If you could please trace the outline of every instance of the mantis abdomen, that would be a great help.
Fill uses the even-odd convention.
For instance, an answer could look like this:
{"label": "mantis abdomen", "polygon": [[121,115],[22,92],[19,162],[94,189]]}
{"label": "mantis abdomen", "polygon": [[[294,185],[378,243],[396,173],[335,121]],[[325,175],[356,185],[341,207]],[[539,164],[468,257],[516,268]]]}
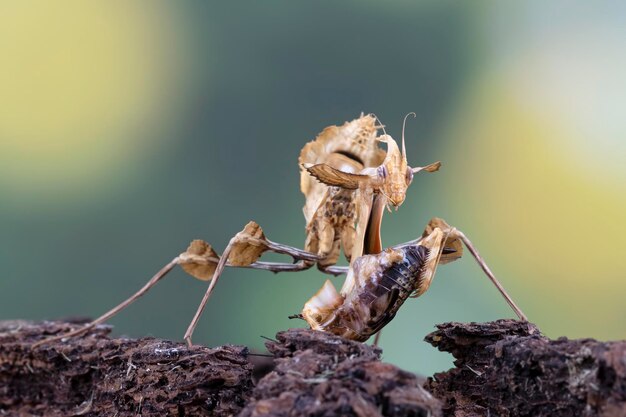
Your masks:
{"label": "mantis abdomen", "polygon": [[365,341],[392,320],[400,307],[411,295],[421,287],[425,278],[426,266],[431,257],[431,250],[421,244],[398,249],[388,249],[376,255],[365,255],[355,260],[350,271],[355,283],[353,289],[344,297],[336,292],[329,280],[322,288],[304,307],[303,316],[313,328],[330,332],[354,340]]}

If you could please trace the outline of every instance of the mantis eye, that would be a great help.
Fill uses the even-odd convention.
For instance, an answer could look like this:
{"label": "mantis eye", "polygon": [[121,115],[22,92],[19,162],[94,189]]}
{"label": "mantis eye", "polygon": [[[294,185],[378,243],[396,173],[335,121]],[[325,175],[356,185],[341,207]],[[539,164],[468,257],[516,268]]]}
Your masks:
{"label": "mantis eye", "polygon": [[386,179],[388,175],[388,173],[387,168],[383,165],[382,165],[378,167],[377,170],[378,177],[382,179]]}
{"label": "mantis eye", "polygon": [[412,169],[409,167],[407,167],[406,176],[406,181],[407,185],[410,185],[413,179],[413,174],[414,176]]}

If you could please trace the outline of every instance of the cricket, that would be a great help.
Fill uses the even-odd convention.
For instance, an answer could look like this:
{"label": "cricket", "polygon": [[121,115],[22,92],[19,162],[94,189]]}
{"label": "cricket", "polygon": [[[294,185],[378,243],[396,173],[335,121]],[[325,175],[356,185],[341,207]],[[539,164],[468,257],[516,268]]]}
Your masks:
{"label": "cricket", "polygon": [[[320,272],[334,276],[347,275],[339,292],[330,280],[326,280],[319,291],[306,302],[301,313],[290,317],[303,318],[313,330],[329,332],[353,340],[364,342],[374,335],[379,335],[382,328],[391,321],[407,299],[421,296],[429,289],[438,266],[459,259],[466,248],[521,321],[528,320],[494,275],[476,248],[464,233],[439,218],[430,219],[421,236],[413,240],[383,249],[381,237],[382,219],[385,211],[397,210],[404,201],[415,174],[422,172],[432,173],[439,170],[441,163],[437,162],[420,167],[410,167],[407,162],[404,130],[409,113],[404,118],[400,148],[395,140],[385,132],[384,127],[373,114],[365,114],[340,126],[327,126],[315,139],[304,146],[299,156],[300,186],[305,198],[303,211],[306,222],[304,249],[271,241],[256,222],[251,221],[230,240],[220,256],[208,242],[193,239],[187,250],[175,257],[160,270],[136,293],[103,315],[73,331],[40,340],[34,346],[78,336],[111,318],[146,293],[178,265],[188,274],[197,279],[210,283],[184,336],[184,340],[192,347],[192,337],[205,307],[226,267],[259,269],[274,272],[298,272],[316,266]],[[289,255],[293,262],[264,262],[259,260],[267,252]],[[342,251],[350,266],[337,266]]]}

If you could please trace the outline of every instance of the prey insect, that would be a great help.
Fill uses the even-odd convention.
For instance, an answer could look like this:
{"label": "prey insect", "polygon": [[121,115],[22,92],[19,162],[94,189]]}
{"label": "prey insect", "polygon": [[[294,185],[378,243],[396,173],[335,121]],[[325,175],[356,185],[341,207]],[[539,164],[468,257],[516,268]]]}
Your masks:
{"label": "prey insect", "polygon": [[[326,331],[354,340],[365,341],[392,320],[400,307],[408,298],[421,296],[429,288],[438,266],[460,258],[465,246],[520,319],[527,319],[500,284],[468,238],[460,231],[438,218],[432,219],[418,239],[383,250],[380,232],[384,209],[398,208],[403,202],[414,175],[420,171],[435,172],[442,165],[438,162],[421,167],[411,167],[407,164],[403,125],[401,150],[392,137],[386,134],[378,136],[378,131],[384,128],[373,115],[363,115],[341,126],[329,126],[302,149],[299,159],[301,171],[301,189],[307,200],[303,210],[306,221],[306,237],[304,250],[269,240],[259,225],[251,221],[229,241],[221,256],[204,240],[193,240],[187,250],[174,258],[161,269],[135,294],[95,320],[73,331],[41,340],[36,345],[80,335],[115,315],[143,295],[178,265],[192,277],[211,282],[183,338],[192,345],[192,336],[207,302],[226,267],[252,268],[277,272],[298,272],[316,265],[320,271],[333,275],[347,274],[342,288],[338,292],[329,279],[306,304],[298,317],[305,320],[312,329]],[[258,261],[265,251],[292,256],[292,263]],[[336,265],[342,249],[350,265],[346,267]],[[386,143],[386,151],[379,147],[379,143]]]}

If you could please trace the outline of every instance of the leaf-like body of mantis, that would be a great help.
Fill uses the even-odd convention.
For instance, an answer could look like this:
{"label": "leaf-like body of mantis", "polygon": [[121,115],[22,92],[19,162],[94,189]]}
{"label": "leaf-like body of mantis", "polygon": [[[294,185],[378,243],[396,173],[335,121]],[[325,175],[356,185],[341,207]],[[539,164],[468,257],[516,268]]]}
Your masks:
{"label": "leaf-like body of mantis", "polygon": [[[368,115],[342,125],[327,127],[314,141],[307,144],[302,150],[299,161],[301,168],[301,189],[306,197],[304,214],[307,221],[305,249],[321,256],[318,265],[322,269],[337,262],[341,245],[347,258],[351,261],[364,254],[376,254],[382,250],[380,230],[385,207],[398,207],[403,203],[414,174],[421,171],[432,172],[437,171],[441,164],[437,162],[424,167],[410,168],[407,162],[403,128],[402,151],[391,136],[385,134],[377,137],[376,117]],[[352,290],[354,283],[348,276],[341,291],[344,296]],[[386,152],[378,147],[377,142],[386,143]]]}
{"label": "leaf-like body of mantis", "polygon": [[343,188],[322,183],[307,170],[318,165],[318,170],[328,173],[329,178],[333,177],[340,181],[342,172],[356,177],[364,168],[375,167],[381,164],[385,157],[385,151],[378,146],[376,118],[371,115],[363,115],[359,118],[345,123],[341,126],[329,126],[320,133],[315,140],[306,144],[300,153],[299,162],[301,169],[301,190],[307,199],[303,210],[306,221],[306,234],[305,250],[322,255],[323,259],[317,262],[321,267],[336,264],[342,245],[346,257],[350,260],[355,239],[357,214],[355,204],[355,188]]}
{"label": "leaf-like body of mantis", "polygon": [[[444,243],[444,250],[440,257],[439,264],[445,264],[458,259],[463,255],[463,247],[460,240],[457,236],[449,236]],[[452,229],[443,219],[435,217],[430,220],[425,229],[422,235],[424,238],[432,234],[436,227],[445,231],[449,231]]]}
{"label": "leaf-like body of mantis", "polygon": [[200,280],[207,281],[211,280],[215,271],[219,258],[218,254],[214,250],[211,245],[200,239],[192,241],[186,251],[179,255],[179,263],[182,269],[190,275]]}
{"label": "leaf-like body of mantis", "polygon": [[257,261],[260,257],[269,247],[262,229],[256,222],[250,221],[241,232],[240,232],[234,237],[235,242],[229,254],[228,260],[232,266],[247,266]]}
{"label": "leaf-like body of mantis", "polygon": [[[268,243],[261,227],[255,221],[250,221],[235,237],[235,242],[228,255],[228,261],[231,266],[247,266],[257,261],[260,257],[268,248]],[[199,239],[191,242],[187,250],[179,255],[178,262],[183,270],[195,278],[205,281],[210,281],[213,277],[220,258],[211,245],[204,241]]]}

